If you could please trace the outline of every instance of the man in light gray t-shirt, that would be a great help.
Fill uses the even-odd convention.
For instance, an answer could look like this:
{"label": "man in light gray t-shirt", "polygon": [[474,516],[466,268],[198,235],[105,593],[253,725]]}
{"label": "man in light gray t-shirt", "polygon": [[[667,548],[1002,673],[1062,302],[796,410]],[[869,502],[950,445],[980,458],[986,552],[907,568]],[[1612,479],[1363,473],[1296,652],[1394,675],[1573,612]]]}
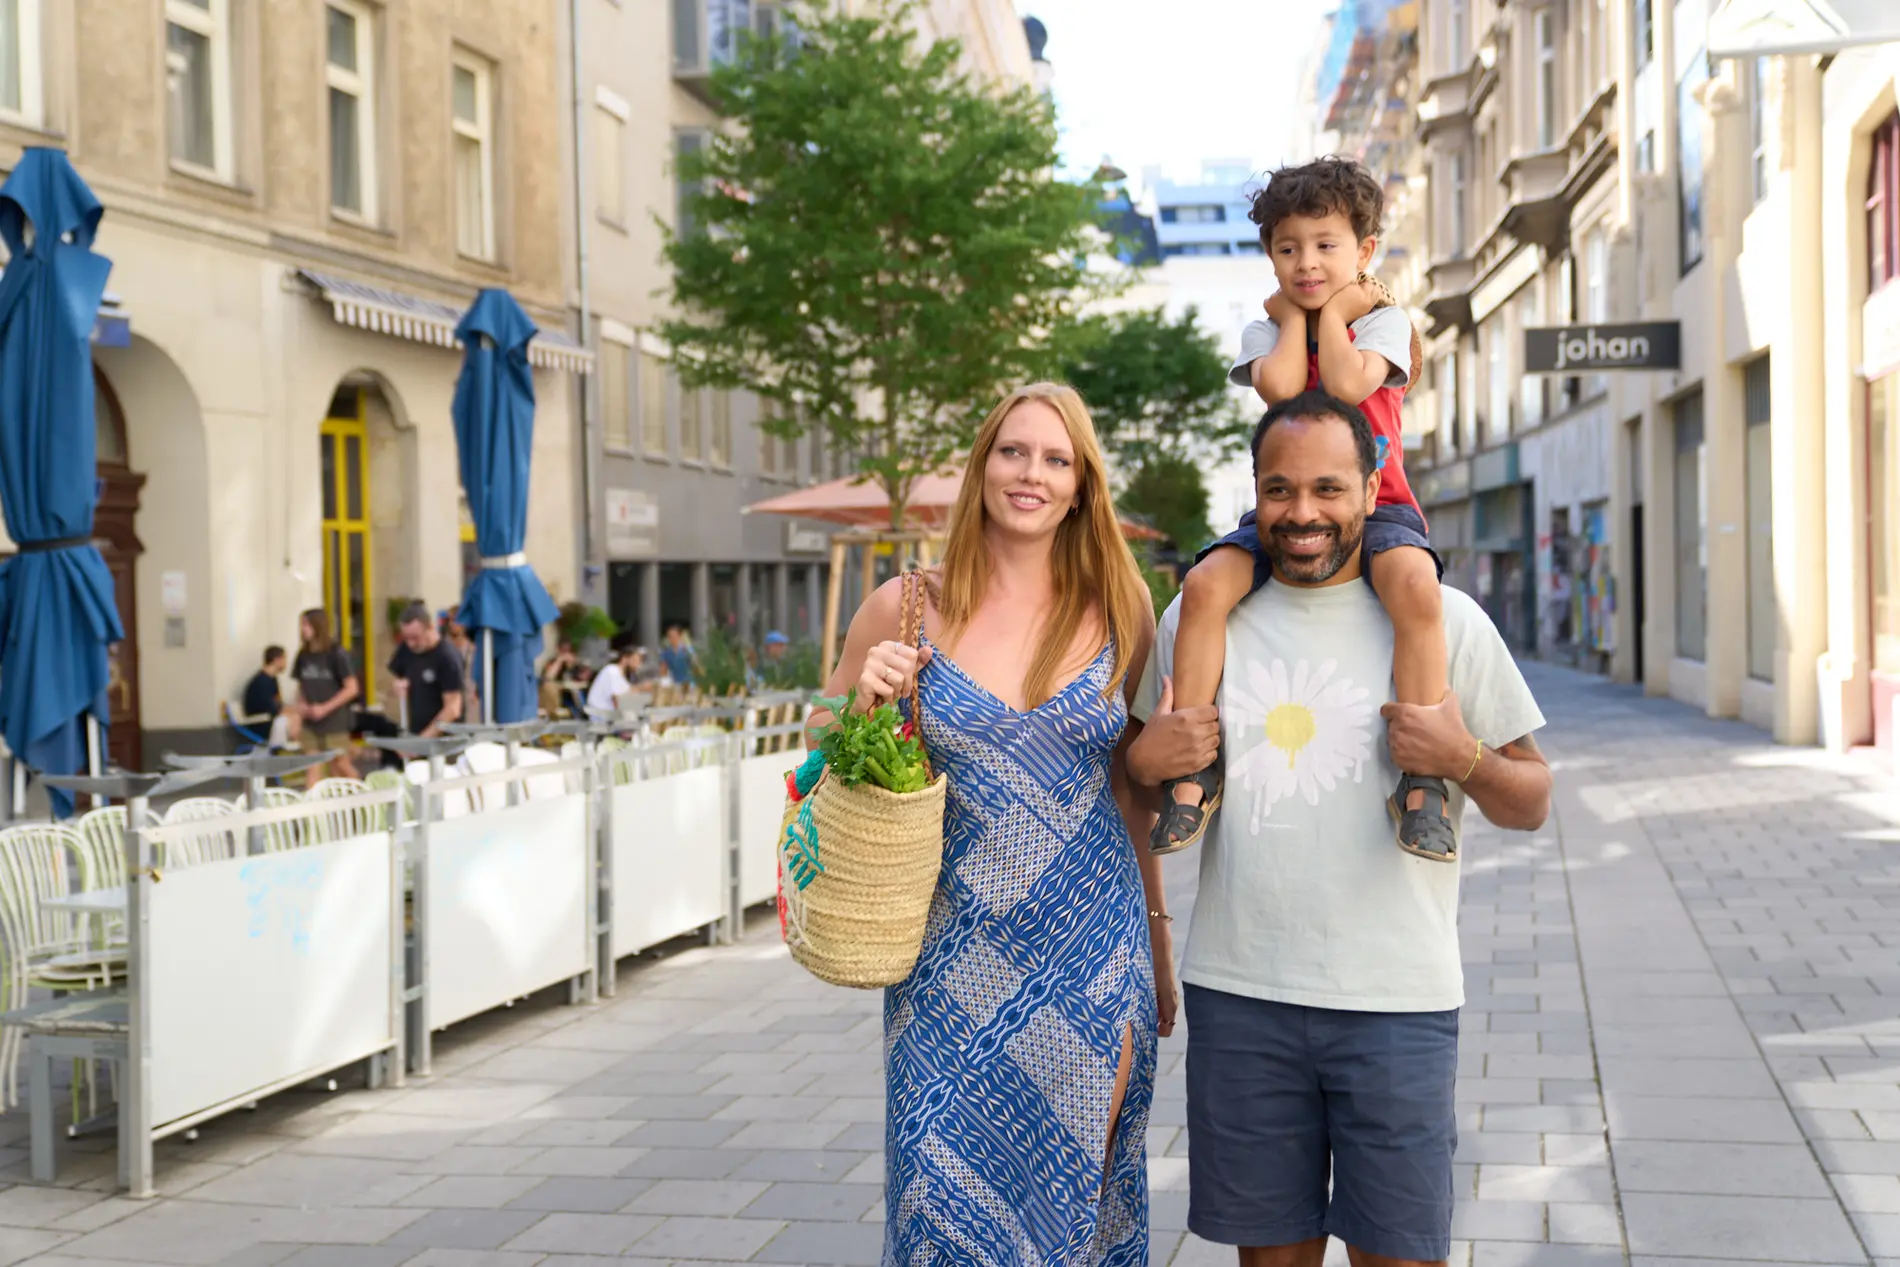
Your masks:
{"label": "man in light gray t-shirt", "polygon": [[[1379,484],[1371,430],[1357,408],[1312,391],[1271,408],[1256,434],[1257,515],[1274,576],[1231,615],[1217,713],[1226,761],[1225,798],[1201,849],[1199,889],[1183,967],[1189,1033],[1190,1229],[1212,1241],[1277,1252],[1255,1261],[1319,1264],[1326,1235],[1398,1262],[1437,1263],[1449,1252],[1457,1027],[1463,992],[1456,922],[1459,869],[1394,850],[1385,794],[1401,769],[1447,779],[1454,827],[1469,796],[1500,826],[1535,829],[1547,814],[1551,774],[1529,736],[1545,721],[1501,637],[1476,603],[1455,589],[1443,592],[1452,697],[1434,709],[1392,703],[1392,625],[1360,570],[1360,539]],[[1164,617],[1135,702],[1129,774],[1146,787],[1191,768],[1211,718],[1168,711],[1178,602]]]}

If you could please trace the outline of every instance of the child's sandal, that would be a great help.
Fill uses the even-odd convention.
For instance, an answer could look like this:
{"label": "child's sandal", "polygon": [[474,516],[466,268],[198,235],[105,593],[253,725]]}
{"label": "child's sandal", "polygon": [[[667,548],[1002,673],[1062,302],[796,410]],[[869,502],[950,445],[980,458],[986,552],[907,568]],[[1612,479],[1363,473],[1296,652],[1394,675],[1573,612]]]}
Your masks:
{"label": "child's sandal", "polygon": [[[1439,862],[1456,862],[1458,855],[1458,837],[1447,814],[1449,789],[1442,779],[1402,774],[1395,791],[1388,799],[1389,814],[1397,826],[1397,842],[1401,849],[1416,856]],[[1410,796],[1414,791],[1423,793],[1421,808],[1415,810],[1406,808]]]}
{"label": "child's sandal", "polygon": [[[1187,778],[1167,781],[1162,785],[1163,807],[1151,836],[1150,849],[1154,855],[1165,855],[1191,847],[1204,838],[1211,815],[1219,808],[1222,800],[1223,780],[1218,766],[1210,766]],[[1174,801],[1174,789],[1184,784],[1193,784],[1201,790],[1203,800],[1198,804],[1186,804]]]}

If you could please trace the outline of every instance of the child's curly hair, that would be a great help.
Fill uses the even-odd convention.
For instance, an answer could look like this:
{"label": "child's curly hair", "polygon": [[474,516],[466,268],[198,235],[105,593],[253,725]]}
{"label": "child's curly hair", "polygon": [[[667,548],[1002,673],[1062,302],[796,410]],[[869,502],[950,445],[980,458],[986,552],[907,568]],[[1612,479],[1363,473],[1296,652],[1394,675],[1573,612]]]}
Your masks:
{"label": "child's curly hair", "polygon": [[1249,218],[1258,225],[1263,248],[1271,250],[1271,235],[1279,223],[1291,216],[1320,217],[1336,213],[1348,217],[1358,242],[1377,236],[1381,230],[1384,196],[1380,183],[1364,165],[1350,158],[1328,156],[1297,166],[1282,166],[1270,174],[1267,184],[1253,194]]}

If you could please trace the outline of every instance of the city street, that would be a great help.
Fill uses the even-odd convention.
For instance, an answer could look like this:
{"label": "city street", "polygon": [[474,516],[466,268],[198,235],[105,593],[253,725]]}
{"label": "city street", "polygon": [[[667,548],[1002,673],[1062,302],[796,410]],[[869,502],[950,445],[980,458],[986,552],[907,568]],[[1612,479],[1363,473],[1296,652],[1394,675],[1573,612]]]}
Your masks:
{"label": "city street", "polygon": [[[1463,1026],[1457,1263],[1488,1267],[1711,1262],[1900,1264],[1900,797],[1871,762],[1772,746],[1762,733],[1566,670],[1529,669],[1552,724],[1540,738],[1557,770],[1557,812],[1543,833],[1509,838],[1481,824],[1468,832],[1462,929],[1469,995]],[[61,1185],[0,1190],[0,1264],[77,1267],[133,1263],[272,1267],[537,1267],[674,1263],[876,1264],[881,1241],[880,996],[826,989],[792,966],[762,914],[737,948],[693,948],[622,971],[619,997],[585,1009],[542,998],[452,1030],[439,1041],[435,1075],[398,1091],[294,1091],[160,1146],[159,1201],[110,1197],[112,1152],[99,1140],[66,1154]],[[1166,1041],[1150,1136],[1155,1264],[1229,1264],[1233,1252],[1188,1237],[1182,1036]],[[25,1178],[25,1119],[4,1118],[6,1178]],[[1171,863],[1181,928],[1192,910],[1193,856]]]}

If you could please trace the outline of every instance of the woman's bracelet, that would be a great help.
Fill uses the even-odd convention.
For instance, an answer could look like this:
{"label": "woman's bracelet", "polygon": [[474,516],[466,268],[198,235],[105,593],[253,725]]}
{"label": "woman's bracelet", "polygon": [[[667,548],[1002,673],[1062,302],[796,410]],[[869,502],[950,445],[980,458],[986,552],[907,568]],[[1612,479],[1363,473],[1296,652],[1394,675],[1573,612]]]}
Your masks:
{"label": "woman's bracelet", "polygon": [[1484,752],[1484,746],[1481,739],[1476,744],[1473,760],[1465,775],[1459,782],[1464,783],[1469,781],[1480,762]]}
{"label": "woman's bracelet", "polygon": [[1148,915],[1151,920],[1160,920],[1171,923],[1174,921],[1172,916],[1164,912],[1156,910],[1149,910]]}

